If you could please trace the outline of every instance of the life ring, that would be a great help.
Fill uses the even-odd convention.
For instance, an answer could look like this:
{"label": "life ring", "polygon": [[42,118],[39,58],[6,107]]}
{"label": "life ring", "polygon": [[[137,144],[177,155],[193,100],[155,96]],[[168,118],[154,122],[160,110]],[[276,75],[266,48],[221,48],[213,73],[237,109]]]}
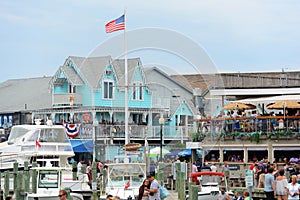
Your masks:
{"label": "life ring", "polygon": [[80,131],[80,128],[81,124],[71,124],[68,123],[64,124],[64,125],[66,129],[66,132],[68,136],[69,137],[73,139],[77,137]]}
{"label": "life ring", "polygon": [[82,119],[86,122],[92,119],[92,115],[89,113],[85,113],[83,114],[82,115]]}
{"label": "life ring", "polygon": [[141,146],[141,144],[137,143],[130,143],[128,144],[127,144],[123,146],[123,150],[128,151],[137,151]]}

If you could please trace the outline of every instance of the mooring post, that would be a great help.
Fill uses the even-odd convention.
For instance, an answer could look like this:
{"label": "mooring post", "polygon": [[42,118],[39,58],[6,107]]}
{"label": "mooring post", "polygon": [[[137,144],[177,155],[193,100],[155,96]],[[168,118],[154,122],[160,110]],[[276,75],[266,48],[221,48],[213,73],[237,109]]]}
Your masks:
{"label": "mooring post", "polygon": [[93,199],[96,200],[98,199],[97,186],[97,162],[93,162],[92,167],[92,187],[93,195]]}
{"label": "mooring post", "polygon": [[23,180],[22,182],[23,176],[22,172],[18,172],[17,174],[17,178],[15,179],[17,179],[17,183],[15,192],[16,200],[21,200],[22,198],[21,199],[22,195],[21,197],[22,186]]}
{"label": "mooring post", "polygon": [[72,163],[72,177],[73,181],[77,180],[77,169],[78,171],[77,166],[77,162],[76,161]]}
{"label": "mooring post", "polygon": [[32,193],[36,193],[37,191],[37,173],[36,169],[33,168],[38,167],[37,166],[37,164],[38,163],[34,162],[32,164],[33,169],[32,171]]}
{"label": "mooring post", "polygon": [[164,178],[165,164],[162,162],[160,162],[159,165],[158,176],[157,176],[159,181],[161,181],[161,185],[164,185]]}
{"label": "mooring post", "polygon": [[177,179],[179,175],[179,173],[181,169],[181,163],[180,162],[176,162],[175,165],[175,180],[174,178],[175,182],[175,191],[178,192],[178,183]]}
{"label": "mooring post", "polygon": [[29,165],[28,161],[25,161],[24,164],[24,185],[25,183],[24,191],[28,193],[29,192],[30,180],[30,176],[29,169],[28,165]]}
{"label": "mooring post", "polygon": [[198,200],[198,186],[193,182],[189,182],[189,190],[188,192],[189,196],[189,200]]}
{"label": "mooring post", "polygon": [[186,190],[185,176],[185,172],[179,172],[178,176],[179,180],[178,187],[178,199],[181,200],[185,200],[186,193],[185,189]]}
{"label": "mooring post", "polygon": [[5,176],[4,191],[4,196],[5,198],[9,195],[9,191],[10,187],[9,189],[10,185],[9,187],[10,182],[9,184],[10,176],[10,175],[9,171],[7,171],[5,172]]}
{"label": "mooring post", "polygon": [[17,186],[17,178],[18,168],[18,164],[16,161],[13,165],[13,183],[14,183],[13,187],[14,191],[16,190]]}

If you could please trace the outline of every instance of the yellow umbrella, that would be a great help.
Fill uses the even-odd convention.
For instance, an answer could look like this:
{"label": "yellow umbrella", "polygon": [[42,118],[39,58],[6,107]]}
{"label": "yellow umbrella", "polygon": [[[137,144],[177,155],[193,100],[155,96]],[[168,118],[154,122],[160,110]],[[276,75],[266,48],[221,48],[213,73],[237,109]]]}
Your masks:
{"label": "yellow umbrella", "polygon": [[222,110],[237,110],[250,109],[254,109],[257,107],[251,104],[246,104],[238,102],[232,102],[228,104],[223,107]]}
{"label": "yellow umbrella", "polygon": [[300,104],[296,101],[290,100],[281,100],[283,101],[279,101],[273,104],[267,106],[268,109],[282,109],[287,108],[292,109],[296,109],[300,108]]}

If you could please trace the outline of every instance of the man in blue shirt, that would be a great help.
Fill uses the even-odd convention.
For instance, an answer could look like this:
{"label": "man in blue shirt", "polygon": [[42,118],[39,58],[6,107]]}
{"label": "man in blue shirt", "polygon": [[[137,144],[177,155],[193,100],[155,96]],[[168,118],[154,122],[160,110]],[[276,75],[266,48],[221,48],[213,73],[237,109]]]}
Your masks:
{"label": "man in blue shirt", "polygon": [[274,170],[273,166],[272,168],[271,166],[268,170],[268,172],[265,176],[265,180],[264,191],[266,195],[266,199],[269,200],[275,200],[275,196],[276,192],[274,176],[272,174]]}

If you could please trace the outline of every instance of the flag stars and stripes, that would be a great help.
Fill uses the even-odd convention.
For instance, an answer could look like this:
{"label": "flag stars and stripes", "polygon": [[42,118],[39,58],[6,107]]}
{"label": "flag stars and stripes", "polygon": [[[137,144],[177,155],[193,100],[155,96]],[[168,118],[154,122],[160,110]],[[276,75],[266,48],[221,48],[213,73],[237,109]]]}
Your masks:
{"label": "flag stars and stripes", "polygon": [[110,33],[112,32],[121,30],[125,30],[125,17],[123,14],[122,16],[116,19],[109,22],[105,25],[106,33]]}

